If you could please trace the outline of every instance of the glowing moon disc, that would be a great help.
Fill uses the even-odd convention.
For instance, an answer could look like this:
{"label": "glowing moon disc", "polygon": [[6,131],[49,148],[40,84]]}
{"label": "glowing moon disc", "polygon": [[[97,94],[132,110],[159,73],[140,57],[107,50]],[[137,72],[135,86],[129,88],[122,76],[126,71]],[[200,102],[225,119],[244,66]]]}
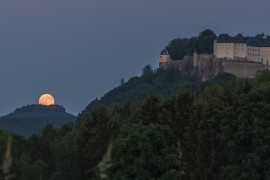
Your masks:
{"label": "glowing moon disc", "polygon": [[53,105],[54,105],[55,101],[53,96],[49,94],[42,94],[44,95],[40,96],[39,100],[39,104],[42,105],[48,106]]}

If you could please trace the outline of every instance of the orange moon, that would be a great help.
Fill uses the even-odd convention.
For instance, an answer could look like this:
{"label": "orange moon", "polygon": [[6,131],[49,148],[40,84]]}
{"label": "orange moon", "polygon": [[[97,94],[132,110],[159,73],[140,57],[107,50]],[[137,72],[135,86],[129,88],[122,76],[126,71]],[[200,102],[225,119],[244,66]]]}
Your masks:
{"label": "orange moon", "polygon": [[42,94],[44,95],[40,96],[39,100],[39,104],[42,105],[48,106],[53,105],[54,105],[55,101],[53,96],[49,94]]}

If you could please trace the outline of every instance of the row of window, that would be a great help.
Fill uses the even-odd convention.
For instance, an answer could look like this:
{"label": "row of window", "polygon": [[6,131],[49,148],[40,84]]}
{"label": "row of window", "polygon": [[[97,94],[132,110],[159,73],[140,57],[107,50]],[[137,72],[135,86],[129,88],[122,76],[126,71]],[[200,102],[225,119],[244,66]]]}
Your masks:
{"label": "row of window", "polygon": [[237,46],[244,46],[246,44],[234,44]]}
{"label": "row of window", "polygon": [[[259,49],[248,48],[248,51],[253,51],[258,52],[261,50]],[[234,48],[235,50],[239,50],[240,52],[240,50],[244,51],[244,48]],[[231,49],[231,46],[226,46],[226,49]],[[270,49],[268,49],[266,50],[263,51],[269,51],[270,53]]]}
{"label": "row of window", "polygon": [[248,52],[248,55],[253,56],[261,56],[258,54],[249,54]]}
{"label": "row of window", "polygon": [[240,51],[240,50],[244,51],[244,48],[240,49],[241,48],[235,48],[235,51]]}
{"label": "row of window", "polygon": [[259,52],[259,49],[249,49],[248,47],[248,51],[255,51]]}
{"label": "row of window", "polygon": [[[259,52],[261,50],[259,49],[252,49],[248,48],[248,52],[249,51]],[[240,50],[244,51],[244,48],[234,48],[234,50],[236,50],[240,51]],[[266,50],[263,51],[270,52],[270,49],[268,49]],[[231,49],[230,45],[229,47],[226,47],[226,49]]]}
{"label": "row of window", "polygon": [[229,46],[233,46],[233,45],[241,47],[239,46],[245,46],[245,44],[240,44],[226,43],[220,43],[222,44],[218,44],[223,47]]}

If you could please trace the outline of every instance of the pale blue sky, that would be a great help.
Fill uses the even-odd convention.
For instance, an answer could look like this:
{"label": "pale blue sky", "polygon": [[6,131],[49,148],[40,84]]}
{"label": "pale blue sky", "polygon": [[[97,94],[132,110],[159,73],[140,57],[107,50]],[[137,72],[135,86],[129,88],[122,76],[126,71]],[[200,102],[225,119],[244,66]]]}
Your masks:
{"label": "pale blue sky", "polygon": [[55,96],[56,102],[62,105],[71,113],[78,114],[93,99],[101,96],[109,90],[120,84],[121,77],[127,80],[131,77],[140,74],[143,67],[148,64],[156,68],[158,64],[159,53],[171,39],[179,37],[189,37],[197,34],[206,28],[211,28],[217,33],[223,33],[236,34],[240,32],[246,35],[253,35],[263,32],[270,35],[269,12],[270,2],[266,0],[228,0],[224,1],[216,0],[140,0],[133,1],[121,0],[10,0],[0,0],[0,80],[1,84],[0,95],[0,115],[4,115],[23,105],[37,103],[39,96],[43,93],[50,93]]}

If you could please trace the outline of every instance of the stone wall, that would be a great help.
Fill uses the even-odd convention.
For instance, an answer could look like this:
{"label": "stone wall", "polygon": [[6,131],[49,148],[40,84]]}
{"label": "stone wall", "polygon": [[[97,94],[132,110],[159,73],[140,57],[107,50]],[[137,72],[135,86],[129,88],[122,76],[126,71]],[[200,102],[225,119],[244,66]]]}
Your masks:
{"label": "stone wall", "polygon": [[254,78],[256,76],[257,72],[263,70],[264,68],[264,66],[260,63],[248,63],[230,62],[223,62],[223,66],[224,72],[228,73],[233,74],[238,77],[241,78]]}
{"label": "stone wall", "polygon": [[159,67],[162,69],[172,69],[180,71],[186,74],[191,74],[193,70],[193,56],[185,56],[183,60],[172,60],[165,62],[160,62]]}
{"label": "stone wall", "polygon": [[195,72],[198,76],[200,79],[205,80],[215,76],[223,71],[222,63],[222,59],[217,59],[213,56],[215,55],[207,54],[196,55],[196,53],[194,56],[194,67],[193,72]]}
{"label": "stone wall", "polygon": [[263,64],[261,63],[253,63],[243,62],[227,61],[226,59],[218,58],[211,54],[201,54],[199,55],[195,53],[194,56],[185,56],[183,60],[171,60],[167,62],[160,62],[159,67],[162,69],[174,69],[182,72],[186,74],[197,74],[199,78],[203,80],[204,81],[216,76],[220,73],[224,72],[228,73],[233,74],[237,77],[242,78],[253,78],[256,76],[257,72],[263,70],[264,68]]}

